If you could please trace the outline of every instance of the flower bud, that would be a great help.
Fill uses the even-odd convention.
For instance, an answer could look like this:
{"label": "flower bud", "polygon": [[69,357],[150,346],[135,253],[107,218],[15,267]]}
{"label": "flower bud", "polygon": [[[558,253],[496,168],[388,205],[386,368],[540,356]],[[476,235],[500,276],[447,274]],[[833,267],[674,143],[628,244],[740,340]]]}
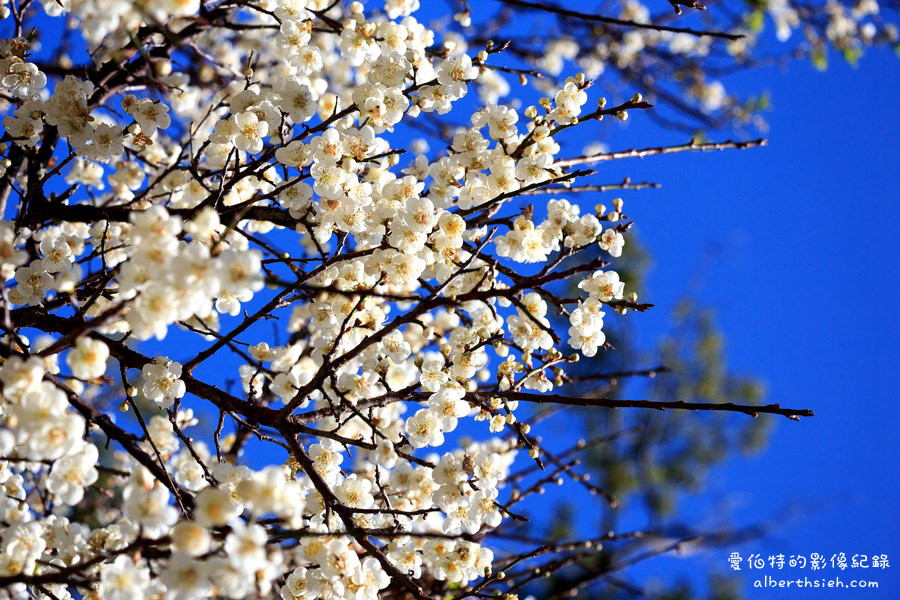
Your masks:
{"label": "flower bud", "polygon": [[161,59],[153,62],[153,69],[155,74],[160,77],[166,77],[172,73],[172,63],[167,59]]}
{"label": "flower bud", "polygon": [[208,83],[212,81],[215,77],[215,70],[210,65],[206,63],[202,63],[198,69],[198,78],[200,82],[204,83]]}
{"label": "flower bud", "polygon": [[172,544],[176,549],[191,556],[198,556],[206,553],[209,549],[212,540],[208,530],[194,522],[188,521],[180,521],[173,529],[171,534]]}

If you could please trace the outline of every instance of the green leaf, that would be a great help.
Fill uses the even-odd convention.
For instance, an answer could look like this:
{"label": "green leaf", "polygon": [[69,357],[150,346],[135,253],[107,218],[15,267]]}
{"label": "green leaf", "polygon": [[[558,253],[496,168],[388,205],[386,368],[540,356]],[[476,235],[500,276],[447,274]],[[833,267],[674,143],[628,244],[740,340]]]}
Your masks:
{"label": "green leaf", "polygon": [[827,69],[827,56],[824,50],[820,49],[816,49],[812,54],[812,58],[814,66],[819,70],[823,71]]}

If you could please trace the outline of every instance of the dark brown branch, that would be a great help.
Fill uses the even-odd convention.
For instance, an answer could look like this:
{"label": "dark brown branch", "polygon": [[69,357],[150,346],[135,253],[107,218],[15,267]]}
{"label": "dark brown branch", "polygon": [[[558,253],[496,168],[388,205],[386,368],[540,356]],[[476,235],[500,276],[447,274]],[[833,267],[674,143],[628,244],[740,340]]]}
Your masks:
{"label": "dark brown branch", "polygon": [[783,408],[780,404],[758,405],[743,405],[732,403],[703,403],[676,401],[622,400],[606,398],[586,398],[548,394],[540,394],[516,392],[475,392],[473,396],[479,399],[486,400],[497,396],[516,401],[525,401],[537,403],[554,403],[574,406],[618,408],[641,408],[659,410],[680,410],[737,412],[756,417],[761,413],[781,415],[793,420],[799,421],[799,417],[814,417],[814,411],[806,409]]}
{"label": "dark brown branch", "polygon": [[759,139],[743,142],[728,141],[722,142],[696,143],[693,139],[686,144],[639,149],[633,149],[622,151],[597,154],[561,160],[557,161],[553,166],[562,168],[584,164],[591,164],[604,161],[628,158],[643,158],[648,156],[675,153],[686,151],[706,151],[732,149],[742,149],[765,146],[767,145],[767,139]]}
{"label": "dark brown branch", "polygon": [[545,3],[532,2],[525,0],[501,0],[504,4],[542,11],[587,21],[603,23],[613,25],[686,34],[703,37],[713,37],[731,40],[741,39],[745,35],[718,31],[709,31],[663,25],[661,24],[645,23],[585,13]]}

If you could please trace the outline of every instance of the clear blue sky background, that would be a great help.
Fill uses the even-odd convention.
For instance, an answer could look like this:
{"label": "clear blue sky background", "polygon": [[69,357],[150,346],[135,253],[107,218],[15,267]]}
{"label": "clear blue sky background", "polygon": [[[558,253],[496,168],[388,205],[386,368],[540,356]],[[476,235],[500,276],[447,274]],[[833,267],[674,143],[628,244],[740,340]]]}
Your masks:
{"label": "clear blue sky background", "polygon": [[[897,147],[900,131],[896,111],[900,81],[897,58],[887,50],[868,54],[856,69],[835,60],[824,75],[806,63],[794,63],[786,70],[769,69],[746,75],[734,89],[770,90],[775,110],[765,115],[771,126],[767,148],[736,152],[667,156],[636,162],[617,161],[608,172],[663,182],[663,189],[631,197],[629,213],[657,262],[648,280],[648,299],[658,306],[641,329],[649,345],[664,327],[663,318],[682,292],[684,281],[712,244],[724,247],[704,282],[701,299],[717,309],[718,322],[727,340],[727,360],[733,370],[765,379],[769,401],[815,409],[816,417],[796,423],[779,420],[765,453],[715,469],[706,492],[690,504],[702,514],[711,514],[722,501],[733,507],[737,522],[749,523],[792,506],[794,515],[767,540],[741,548],[742,553],[831,554],[840,552],[900,556],[897,464],[900,434],[896,410],[898,352],[897,205],[900,176]],[[857,570],[881,581],[880,591],[850,592],[855,597],[897,598],[900,593],[900,564],[881,572]],[[649,576],[660,568],[691,571],[703,563],[725,565],[726,552],[704,558],[662,559],[641,569]],[[633,143],[630,133],[650,141],[636,118],[627,135],[617,133],[611,147]],[[756,592],[747,588],[749,598],[805,597],[803,592]],[[848,597],[847,592],[815,593],[815,597]]]}
{"label": "clear blue sky background", "polygon": [[[600,168],[606,182],[628,177],[661,182],[664,188],[627,195],[626,210],[655,259],[644,299],[658,308],[639,317],[641,345],[650,349],[667,328],[670,310],[684,291],[684,284],[711,245],[723,248],[704,280],[701,299],[717,310],[719,325],[725,335],[730,369],[766,380],[769,401],[816,410],[816,417],[795,423],[780,419],[765,453],[727,463],[713,471],[707,491],[684,504],[686,511],[703,518],[727,506],[738,523],[752,523],[792,506],[795,515],[771,537],[738,549],[744,554],[888,554],[893,566],[885,571],[845,571],[843,579],[859,573],[882,584],[878,591],[854,592],[747,591],[748,598],[900,598],[900,518],[896,509],[900,488],[897,463],[900,434],[893,377],[897,372],[897,246],[900,122],[896,119],[900,81],[897,58],[888,50],[869,52],[855,70],[834,57],[825,75],[806,63],[794,63],[786,70],[764,69],[731,80],[730,88],[749,93],[770,90],[775,110],[765,115],[771,126],[768,148],[703,154],[686,154],[604,163]],[[685,575],[698,580],[711,568],[725,569],[727,551],[685,558],[659,558],[631,572],[636,581]],[[607,139],[612,150],[684,142],[684,135],[664,131],[636,115]],[[145,350],[184,360],[205,344],[179,347],[180,357],[170,341],[146,344]],[[216,370],[233,367],[233,358],[223,354]],[[60,25],[59,19],[45,25],[46,38]],[[602,79],[591,95],[602,94]]]}

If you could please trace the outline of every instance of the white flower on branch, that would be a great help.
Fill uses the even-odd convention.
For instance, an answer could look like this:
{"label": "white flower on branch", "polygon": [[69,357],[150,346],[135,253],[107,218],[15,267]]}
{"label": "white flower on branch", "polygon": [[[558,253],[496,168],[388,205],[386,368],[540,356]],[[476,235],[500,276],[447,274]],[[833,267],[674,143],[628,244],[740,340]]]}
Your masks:
{"label": "white flower on branch", "polygon": [[155,402],[164,408],[168,408],[175,400],[184,396],[186,389],[184,382],[180,379],[182,372],[182,365],[165,357],[158,357],[142,368],[143,383],[142,392],[147,399]]}

